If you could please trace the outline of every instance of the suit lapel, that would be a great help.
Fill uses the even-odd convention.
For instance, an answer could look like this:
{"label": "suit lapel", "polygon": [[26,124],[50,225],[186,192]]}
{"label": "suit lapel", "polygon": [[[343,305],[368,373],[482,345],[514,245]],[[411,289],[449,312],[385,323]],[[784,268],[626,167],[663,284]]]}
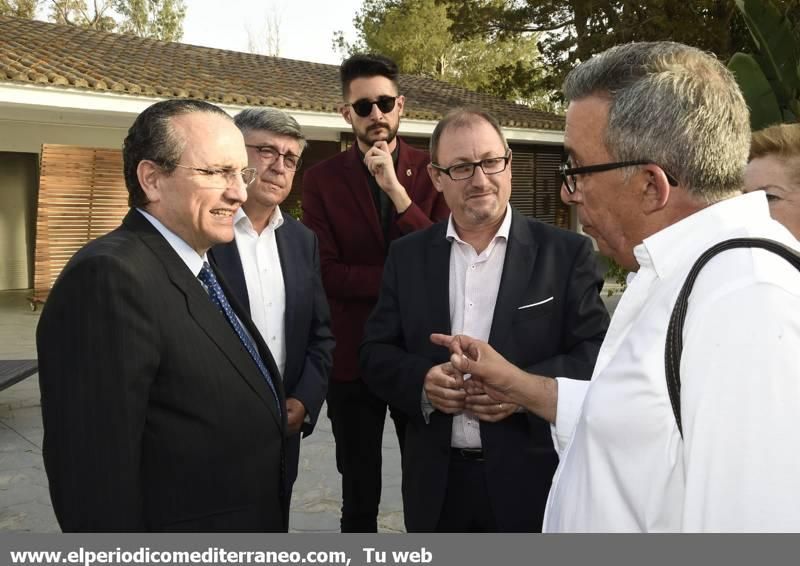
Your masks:
{"label": "suit lapel", "polygon": [[[135,232],[162,263],[169,278],[176,287],[185,295],[189,314],[219,348],[240,375],[268,408],[278,424],[282,426],[277,411],[274,398],[256,365],[223,315],[211,301],[201,284],[170,245],[148,220],[132,209],[124,219],[123,223]],[[250,317],[241,310],[238,301],[230,299],[232,293],[219,273],[218,278],[234,310],[251,333],[255,330],[248,323]],[[274,365],[265,360],[268,368],[273,371]]]}
{"label": "suit lapel", "polygon": [[[234,311],[251,336],[264,363],[272,377],[272,381],[278,395],[278,401],[280,404],[285,397],[282,377],[263,338],[247,312],[243,308],[236,299],[222,274],[217,271],[218,280]],[[261,399],[267,399],[272,414],[278,424],[282,426],[281,420],[285,415],[279,415],[277,411],[274,397],[257,367],[256,379],[252,383],[256,385],[260,384],[264,386],[260,391],[265,392]],[[249,354],[243,348],[238,338],[234,333],[235,343],[239,345],[245,354],[246,359],[255,365]],[[240,371],[244,377],[248,376]],[[229,321],[224,321],[230,326]]]}
{"label": "suit lapel", "polygon": [[296,321],[300,318],[297,311],[302,308],[302,300],[311,300],[307,297],[303,298],[298,295],[301,284],[300,274],[298,272],[299,262],[291,259],[300,256],[300,252],[297,248],[298,241],[289,234],[287,223],[291,220],[285,219],[284,224],[275,232],[278,251],[284,283],[285,298],[284,323],[284,341],[286,348],[286,356],[284,374],[284,381],[289,376],[293,375],[294,368],[297,362],[296,349],[295,345],[304,343],[301,337],[295,336],[296,330]]}
{"label": "suit lapel", "polygon": [[375,238],[385,247],[385,242],[381,227],[379,222],[379,218],[369,186],[368,181],[368,175],[360,158],[356,141],[348,151],[348,154],[344,162],[348,172],[344,177],[344,181],[348,187],[359,209],[366,220]]}
{"label": "suit lapel", "polygon": [[431,326],[432,331],[449,334],[451,330],[449,299],[449,284],[450,264],[451,242],[445,238],[447,223],[440,223],[430,230],[432,241],[427,252],[425,271],[427,280]]}
{"label": "suit lapel", "polygon": [[535,260],[538,252],[538,244],[532,240],[525,218],[512,209],[512,223],[510,229],[502,275],[490,333],[489,342],[495,348],[500,347],[505,341],[508,334],[511,330],[511,321],[516,310],[521,304],[532,277]]}
{"label": "suit lapel", "polygon": [[397,179],[411,197],[415,179],[416,170],[418,165],[409,152],[407,144],[398,137],[397,139],[399,148],[398,155],[398,160],[396,170]]}
{"label": "suit lapel", "polygon": [[212,264],[217,267],[217,271],[223,274],[233,294],[249,315],[250,311],[249,297],[241,259],[235,239],[229,243],[217,245],[207,252]]}

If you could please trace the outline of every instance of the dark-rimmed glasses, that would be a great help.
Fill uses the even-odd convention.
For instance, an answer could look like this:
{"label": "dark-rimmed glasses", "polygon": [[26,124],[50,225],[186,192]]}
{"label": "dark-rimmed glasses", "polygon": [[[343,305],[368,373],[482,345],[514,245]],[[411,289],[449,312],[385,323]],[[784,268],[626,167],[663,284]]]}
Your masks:
{"label": "dark-rimmed glasses", "polygon": [[373,105],[377,105],[380,112],[385,114],[391,112],[395,107],[397,96],[392,96],[385,95],[377,97],[378,100],[360,99],[352,103],[345,104],[351,106],[357,115],[361,117],[367,117],[371,114]]}
{"label": "dark-rimmed glasses", "polygon": [[[574,194],[577,189],[577,175],[608,171],[626,167],[652,164],[653,165],[659,165],[651,160],[635,160],[631,161],[616,162],[579,167],[569,167],[569,162],[561,162],[559,169],[562,181],[569,194]],[[677,186],[678,182],[675,178],[665,171],[664,171],[666,178],[671,186]]]}
{"label": "dark-rimmed glasses", "polygon": [[245,168],[240,170],[230,169],[217,169],[203,168],[176,164],[173,166],[198,172],[207,177],[219,188],[226,188],[236,181],[242,182],[245,186],[249,186],[253,182],[257,175],[257,170],[254,168]]}
{"label": "dark-rimmed glasses", "polygon": [[448,175],[451,179],[456,181],[469,179],[474,176],[475,170],[478,165],[485,175],[492,175],[501,173],[506,169],[511,156],[510,149],[503,157],[493,157],[473,162],[460,163],[446,168],[434,163],[430,163],[432,167],[437,170]]}
{"label": "dark-rimmed glasses", "polygon": [[267,164],[271,164],[278,160],[281,156],[283,158],[283,162],[286,169],[293,171],[298,170],[301,164],[301,157],[291,153],[280,153],[275,147],[268,145],[258,145],[244,144],[249,148],[255,149],[258,154]]}

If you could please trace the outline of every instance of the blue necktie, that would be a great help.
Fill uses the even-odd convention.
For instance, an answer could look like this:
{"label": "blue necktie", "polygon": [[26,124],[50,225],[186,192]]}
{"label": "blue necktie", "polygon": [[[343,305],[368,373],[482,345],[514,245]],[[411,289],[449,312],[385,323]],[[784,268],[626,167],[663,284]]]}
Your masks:
{"label": "blue necktie", "polygon": [[269,372],[257,350],[256,346],[248,335],[234,312],[209,264],[205,261],[198,277],[198,278],[205,286],[212,301],[220,310],[224,315],[237,335],[242,344],[255,362],[266,381],[270,389],[275,397],[279,415],[281,414],[281,409],[278,395],[274,386],[272,378]]}

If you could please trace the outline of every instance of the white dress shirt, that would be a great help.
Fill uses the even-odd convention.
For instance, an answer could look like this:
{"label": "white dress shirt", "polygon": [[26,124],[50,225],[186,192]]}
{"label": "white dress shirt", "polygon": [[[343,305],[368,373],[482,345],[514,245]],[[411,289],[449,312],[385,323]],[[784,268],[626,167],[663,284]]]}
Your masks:
{"label": "white dress shirt", "polygon": [[[200,255],[184,240],[169,229],[155,217],[140,208],[135,209],[142,214],[159,232],[183,261],[191,272],[197,278],[204,264],[208,261],[207,254]],[[237,319],[243,331],[252,343],[256,343],[247,327],[242,321],[238,314],[234,313],[234,315]],[[201,283],[207,293],[209,290]]]}
{"label": "white dress shirt", "polygon": [[[446,238],[451,241],[451,248],[449,272],[449,301],[451,328],[452,334],[465,334],[488,342],[505,259],[507,243],[512,217],[510,206],[508,205],[504,219],[493,239],[484,251],[478,254],[472,246],[461,239],[456,232],[451,215],[447,227]],[[451,446],[458,448],[481,448],[479,421],[475,416],[467,412],[463,412],[454,416],[452,427]]]}
{"label": "white dress shirt", "polygon": [[234,218],[235,239],[241,260],[249,299],[251,317],[267,345],[281,374],[284,375],[286,359],[285,330],[285,290],[276,238],[276,230],[282,226],[284,221],[280,208],[276,207],[267,226],[260,234],[256,232],[243,209],[239,209]]}
{"label": "white dress shirt", "polygon": [[800,531],[800,449],[796,446],[800,425],[800,275],[790,263],[766,250],[739,249],[722,252],[702,269],[691,294],[683,335],[681,400],[684,440],[679,434],[668,396],[664,366],[666,332],[670,314],[689,269],[701,253],[716,243],[734,237],[767,237],[799,249],[800,245],[784,227],[771,219],[762,190],[715,204],[651,236],[633,250],[640,267],[620,301],[612,319],[590,383],[558,378],[558,407],[553,439],[562,456],[549,496],[544,525],[546,531]]}
{"label": "white dress shirt", "polygon": [[207,255],[200,256],[193,248],[180,237],[169,229],[155,217],[141,208],[135,209],[144,216],[166,240],[173,249],[184,262],[195,277],[198,276],[204,264],[207,260]]}

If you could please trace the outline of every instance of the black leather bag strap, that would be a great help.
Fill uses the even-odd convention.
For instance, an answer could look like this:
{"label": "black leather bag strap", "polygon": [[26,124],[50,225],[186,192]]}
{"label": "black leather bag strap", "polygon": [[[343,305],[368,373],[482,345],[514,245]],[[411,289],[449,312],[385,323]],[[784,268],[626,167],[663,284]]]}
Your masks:
{"label": "black leather bag strap", "polygon": [[718,243],[707,250],[700,256],[691,269],[681,290],[672,312],[668,328],[665,351],[665,366],[668,391],[674,415],[679,431],[682,437],[682,427],[680,397],[681,384],[680,377],[680,361],[683,347],[682,334],[688,307],[688,299],[697,277],[704,265],[713,257],[719,253],[729,249],[746,247],[753,248],[762,248],[778,255],[790,262],[796,269],[800,270],[800,253],[781,243],[769,239],[749,238],[735,238]]}

